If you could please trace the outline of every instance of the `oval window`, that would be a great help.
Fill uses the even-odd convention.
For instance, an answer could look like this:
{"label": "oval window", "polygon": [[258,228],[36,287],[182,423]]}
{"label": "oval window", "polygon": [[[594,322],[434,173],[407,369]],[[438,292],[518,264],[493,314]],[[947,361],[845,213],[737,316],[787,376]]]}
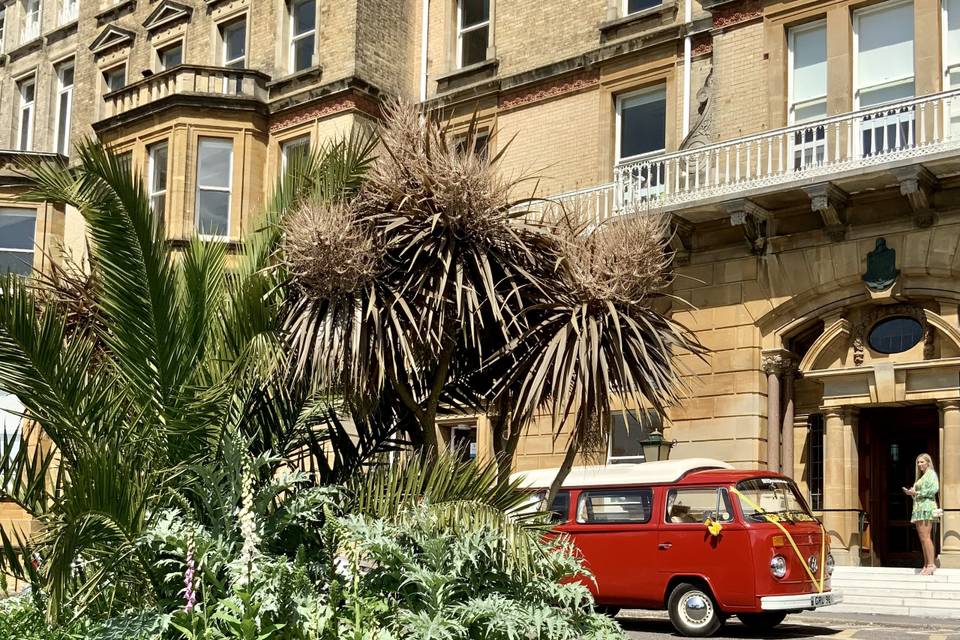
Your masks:
{"label": "oval window", "polygon": [[923,334],[923,329],[920,323],[916,319],[908,317],[893,317],[882,320],[873,326],[868,339],[870,347],[875,351],[886,354],[900,353],[906,351],[921,341]]}

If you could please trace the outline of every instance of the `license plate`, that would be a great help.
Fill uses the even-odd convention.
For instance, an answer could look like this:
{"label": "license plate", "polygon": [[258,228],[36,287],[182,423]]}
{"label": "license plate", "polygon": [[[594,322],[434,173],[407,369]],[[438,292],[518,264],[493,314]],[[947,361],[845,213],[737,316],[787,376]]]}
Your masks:
{"label": "license plate", "polygon": [[820,594],[811,596],[811,606],[817,607],[831,605],[833,602],[832,594]]}

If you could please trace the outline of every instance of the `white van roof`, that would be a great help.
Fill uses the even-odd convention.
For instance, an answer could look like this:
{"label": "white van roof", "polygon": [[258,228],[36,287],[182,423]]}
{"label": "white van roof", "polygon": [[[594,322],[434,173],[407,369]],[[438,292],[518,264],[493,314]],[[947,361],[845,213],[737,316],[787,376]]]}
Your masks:
{"label": "white van roof", "polygon": [[[639,484],[659,484],[675,482],[692,471],[707,469],[734,469],[727,463],[719,460],[706,458],[681,459],[643,463],[600,465],[573,467],[563,483],[563,487],[588,487]],[[511,480],[519,479],[521,487],[531,489],[548,489],[556,476],[558,468],[518,472],[511,475]]]}

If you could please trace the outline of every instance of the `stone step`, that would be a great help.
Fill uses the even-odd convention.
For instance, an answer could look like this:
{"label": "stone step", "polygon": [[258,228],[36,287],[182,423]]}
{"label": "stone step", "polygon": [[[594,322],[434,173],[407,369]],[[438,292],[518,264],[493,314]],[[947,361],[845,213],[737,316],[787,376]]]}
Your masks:
{"label": "stone step", "polygon": [[841,603],[837,605],[833,605],[819,610],[825,613],[841,613],[911,616],[930,618],[953,619],[960,619],[960,608],[935,608],[924,606],[883,606]]}
{"label": "stone step", "polygon": [[897,579],[872,579],[866,580],[845,578],[841,579],[833,578],[830,584],[835,587],[859,587],[877,589],[908,589],[921,591],[926,590],[960,591],[960,582],[943,580],[939,581],[929,580]]}
{"label": "stone step", "polygon": [[840,590],[845,594],[872,597],[890,597],[895,594],[902,597],[923,598],[927,599],[936,598],[955,601],[960,607],[960,588],[955,588],[951,585],[951,589],[929,588],[918,589],[914,588],[898,588],[894,586],[875,586],[874,582],[867,586],[852,583],[847,584],[832,583],[831,587]]}

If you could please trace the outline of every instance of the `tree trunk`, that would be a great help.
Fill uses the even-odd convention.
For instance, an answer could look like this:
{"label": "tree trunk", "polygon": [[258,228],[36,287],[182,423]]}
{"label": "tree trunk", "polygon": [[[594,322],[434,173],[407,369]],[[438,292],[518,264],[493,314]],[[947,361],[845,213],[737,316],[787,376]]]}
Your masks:
{"label": "tree trunk", "polygon": [[571,438],[570,444],[567,450],[563,461],[550,487],[547,497],[545,508],[549,510],[564,481],[571,470],[579,448],[579,442],[575,439]]}

